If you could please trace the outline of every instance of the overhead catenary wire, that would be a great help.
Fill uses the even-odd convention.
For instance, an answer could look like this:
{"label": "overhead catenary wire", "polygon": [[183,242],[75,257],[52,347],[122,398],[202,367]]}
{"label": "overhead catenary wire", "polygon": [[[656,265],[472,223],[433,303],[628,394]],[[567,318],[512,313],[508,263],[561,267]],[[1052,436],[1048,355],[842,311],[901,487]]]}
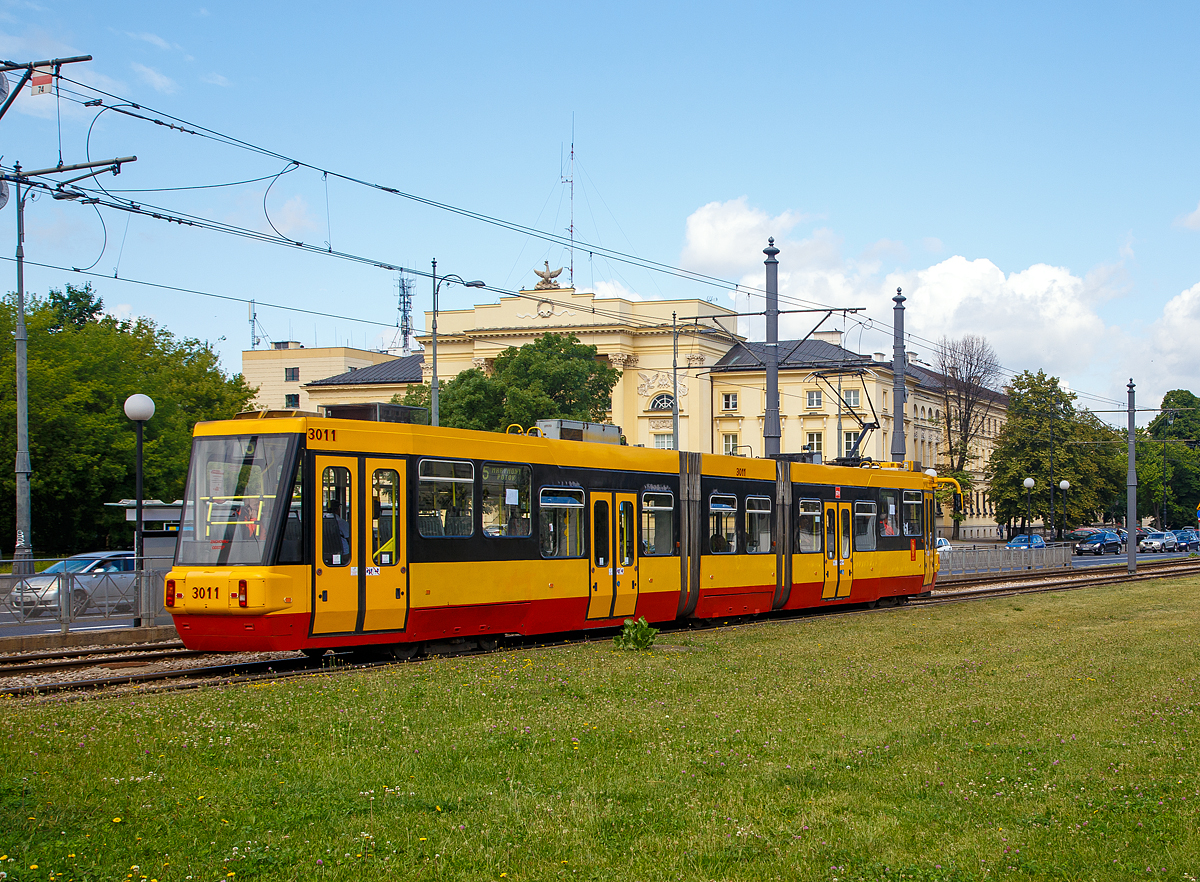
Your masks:
{"label": "overhead catenary wire", "polygon": [[[765,297],[765,289],[736,283],[707,274],[640,257],[633,254],[544,231],[458,206],[403,191],[398,188],[320,167],[244,140],[143,105],[95,86],[81,82],[60,74],[60,79],[86,90],[87,94],[64,89],[69,99],[85,105],[97,106],[96,99],[86,99],[88,94],[98,94],[117,101],[122,105],[101,105],[101,112],[111,111],[194,136],[204,138],[290,163],[299,168],[304,168],[468,218],[550,242],[566,248],[572,247],[587,250],[592,254],[695,282],[732,291],[741,290],[749,296]],[[791,295],[780,295],[780,301],[831,308],[824,304]],[[1079,396],[1111,404],[1120,404],[1116,399],[1075,390]],[[938,342],[913,334],[906,334],[908,339],[936,347]],[[1002,367],[1003,374],[1015,377],[1019,372]],[[876,320],[881,330],[890,327],[886,321]],[[336,254],[331,247],[329,253]]]}

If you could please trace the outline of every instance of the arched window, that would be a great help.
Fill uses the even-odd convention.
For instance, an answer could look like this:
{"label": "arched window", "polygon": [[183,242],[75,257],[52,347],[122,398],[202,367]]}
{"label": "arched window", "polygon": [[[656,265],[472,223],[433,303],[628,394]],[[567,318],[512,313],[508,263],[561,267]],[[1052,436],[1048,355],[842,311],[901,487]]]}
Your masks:
{"label": "arched window", "polygon": [[674,404],[674,397],[669,393],[661,393],[654,396],[649,402],[648,409],[654,411],[672,411]]}

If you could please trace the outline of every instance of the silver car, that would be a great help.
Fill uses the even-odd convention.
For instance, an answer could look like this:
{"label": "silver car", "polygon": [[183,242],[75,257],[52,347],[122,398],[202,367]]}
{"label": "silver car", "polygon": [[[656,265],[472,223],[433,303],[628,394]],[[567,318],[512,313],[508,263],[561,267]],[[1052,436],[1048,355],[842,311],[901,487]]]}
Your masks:
{"label": "silver car", "polygon": [[95,608],[106,614],[124,609],[132,610],[135,602],[137,577],[135,556],[131,550],[80,554],[58,561],[43,571],[23,578],[5,577],[14,586],[6,601],[11,611],[20,618],[33,618],[47,612],[57,614],[60,610],[60,592],[69,592],[69,616],[73,618],[83,614],[90,608]]}

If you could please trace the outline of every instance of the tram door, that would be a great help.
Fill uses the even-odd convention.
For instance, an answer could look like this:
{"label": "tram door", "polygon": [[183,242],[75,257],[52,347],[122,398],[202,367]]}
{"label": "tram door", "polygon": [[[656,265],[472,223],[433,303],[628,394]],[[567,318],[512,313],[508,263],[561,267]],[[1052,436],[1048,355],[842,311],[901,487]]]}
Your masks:
{"label": "tram door", "polygon": [[359,571],[358,550],[362,533],[358,461],[356,457],[317,455],[315,459],[316,480],[319,488],[317,521],[312,633],[317,634],[355,631],[358,623],[359,603]]}
{"label": "tram door", "polygon": [[401,630],[405,628],[408,605],[408,586],[406,542],[405,460],[367,459],[365,464],[366,524],[365,595],[363,631]]}
{"label": "tram door", "polygon": [[824,554],[825,575],[822,599],[828,600],[850,597],[853,579],[852,536],[852,515],[850,503],[828,501],[824,503],[825,513],[825,531]]}
{"label": "tram door", "polygon": [[924,531],[924,571],[923,586],[927,588],[932,584],[935,576],[937,563],[936,558],[935,519],[934,497],[933,493],[925,493],[923,497]]}
{"label": "tram door", "polygon": [[638,593],[638,566],[636,532],[636,493],[592,492],[590,496],[592,513],[592,541],[590,569],[590,591],[587,619],[601,619],[632,616],[635,610]]}

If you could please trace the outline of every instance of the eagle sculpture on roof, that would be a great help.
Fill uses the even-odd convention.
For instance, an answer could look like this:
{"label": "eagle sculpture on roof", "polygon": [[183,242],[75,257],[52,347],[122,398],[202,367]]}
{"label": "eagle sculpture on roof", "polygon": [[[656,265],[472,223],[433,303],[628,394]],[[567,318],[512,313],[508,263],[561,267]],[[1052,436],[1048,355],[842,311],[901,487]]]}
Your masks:
{"label": "eagle sculpture on roof", "polygon": [[535,269],[535,273],[541,280],[535,285],[535,290],[558,288],[559,284],[553,280],[560,275],[562,271],[563,267],[550,271],[548,261],[544,261],[546,269],[544,271]]}

